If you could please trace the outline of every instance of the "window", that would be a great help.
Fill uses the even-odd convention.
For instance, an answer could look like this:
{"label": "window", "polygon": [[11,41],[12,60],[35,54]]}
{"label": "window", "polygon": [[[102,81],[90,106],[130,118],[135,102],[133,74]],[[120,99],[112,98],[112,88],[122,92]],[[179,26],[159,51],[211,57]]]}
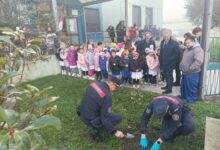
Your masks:
{"label": "window", "polygon": [[100,32],[100,21],[99,10],[97,9],[85,8],[85,13],[86,27],[86,31],[89,32]]}
{"label": "window", "polygon": [[141,25],[141,7],[139,6],[133,6],[132,17],[133,25],[136,24],[139,28]]}
{"label": "window", "polygon": [[153,25],[153,8],[146,8],[146,17],[145,21],[146,19],[146,24],[148,27]]}

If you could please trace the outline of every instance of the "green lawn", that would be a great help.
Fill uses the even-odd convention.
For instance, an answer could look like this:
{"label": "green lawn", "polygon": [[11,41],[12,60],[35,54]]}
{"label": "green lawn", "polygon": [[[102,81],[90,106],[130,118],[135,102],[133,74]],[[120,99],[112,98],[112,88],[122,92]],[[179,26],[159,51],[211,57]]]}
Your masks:
{"label": "green lawn", "polygon": [[[96,143],[89,139],[87,135],[88,130],[85,125],[81,123],[78,117],[75,112],[75,109],[80,102],[84,92],[86,88],[90,81],[85,80],[66,76],[57,75],[44,78],[29,82],[31,84],[36,86],[41,89],[50,86],[55,87],[51,90],[51,94],[55,96],[60,96],[60,98],[56,103],[58,108],[55,115],[61,119],[62,123],[62,130],[59,132],[54,132],[53,130],[49,130],[43,134],[48,143],[50,144],[51,148],[54,147],[61,150],[107,150],[121,150],[125,149],[134,150],[139,149],[138,144],[139,136],[137,132],[138,130],[138,126],[141,115],[146,105],[149,101],[151,97],[155,95],[154,93],[144,92],[125,88],[121,88],[118,92],[114,93],[113,98],[113,111],[119,113],[123,118],[123,120],[119,127],[121,129],[126,130],[129,124],[132,128],[130,130],[131,134],[136,132],[136,139],[132,140],[123,139],[119,140],[114,137],[104,132],[105,137],[105,141],[102,143]],[[171,143],[168,142],[162,145],[162,150],[202,150],[204,146],[204,132],[205,120],[206,116],[220,117],[220,105],[218,104],[198,102],[196,104],[192,104],[191,106],[193,110],[193,115],[196,121],[197,129],[195,133],[190,135],[186,137],[179,137]],[[150,146],[156,137],[157,138],[158,133],[160,121],[154,118],[151,119],[151,123],[150,130],[151,128],[150,141]]]}

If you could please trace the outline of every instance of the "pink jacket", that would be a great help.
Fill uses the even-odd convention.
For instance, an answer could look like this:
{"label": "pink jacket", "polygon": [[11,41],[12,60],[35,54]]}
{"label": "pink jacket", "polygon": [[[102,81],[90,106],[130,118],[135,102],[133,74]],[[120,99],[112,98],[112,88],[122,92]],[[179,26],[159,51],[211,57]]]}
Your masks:
{"label": "pink jacket", "polygon": [[80,65],[80,67],[82,67],[87,68],[88,66],[87,62],[86,61],[86,53],[80,54],[82,53],[78,53],[78,61]]}
{"label": "pink jacket", "polygon": [[100,56],[99,52],[96,52],[94,56],[94,64],[95,68],[96,68],[100,67],[99,62],[99,56]]}
{"label": "pink jacket", "polygon": [[159,61],[158,57],[154,52],[153,56],[149,54],[146,56],[146,60],[147,62],[148,68],[152,70],[157,69],[159,65]]}
{"label": "pink jacket", "polygon": [[76,66],[77,65],[76,62],[74,55],[75,55],[75,51],[69,50],[67,55],[67,59],[70,66]]}

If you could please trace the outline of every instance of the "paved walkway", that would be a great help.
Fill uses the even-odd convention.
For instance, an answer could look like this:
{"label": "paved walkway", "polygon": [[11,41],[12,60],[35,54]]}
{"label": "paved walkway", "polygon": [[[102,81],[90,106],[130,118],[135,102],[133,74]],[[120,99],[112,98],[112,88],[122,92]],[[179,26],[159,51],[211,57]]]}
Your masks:
{"label": "paved walkway", "polygon": [[[162,94],[163,90],[161,90],[161,87],[165,86],[165,84],[160,84],[154,85],[146,84],[148,85],[141,84],[140,87],[141,90],[146,91],[153,92],[157,93]],[[180,95],[180,86],[175,86],[174,85],[172,94],[169,95],[177,96]],[[132,86],[128,86],[130,88],[134,88]]]}

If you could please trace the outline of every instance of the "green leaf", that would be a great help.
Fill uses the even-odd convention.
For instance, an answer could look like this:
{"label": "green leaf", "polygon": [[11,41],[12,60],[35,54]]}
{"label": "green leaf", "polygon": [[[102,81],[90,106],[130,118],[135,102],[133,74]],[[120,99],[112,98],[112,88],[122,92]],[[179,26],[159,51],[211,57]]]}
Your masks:
{"label": "green leaf", "polygon": [[31,40],[30,43],[35,44],[39,44],[45,41],[44,40],[43,38],[35,38]]}
{"label": "green leaf", "polygon": [[7,147],[7,143],[9,139],[9,138],[8,134],[5,134],[4,136],[0,138],[0,149],[3,150],[7,150],[8,148]]}
{"label": "green leaf", "polygon": [[20,149],[25,150],[29,150],[31,146],[31,140],[30,136],[27,132],[23,131],[19,132],[17,132],[14,137],[14,139],[16,143],[16,144],[19,148]]}
{"label": "green leaf", "polygon": [[1,71],[0,73],[3,73],[3,76],[1,76],[0,81],[0,87],[1,87],[6,83],[7,83],[8,80],[14,77],[19,75],[18,72],[13,72],[5,73]]}
{"label": "green leaf", "polygon": [[38,45],[34,44],[31,44],[29,47],[33,49],[34,51],[35,49],[35,53],[37,51],[40,55],[41,53],[41,49]]}
{"label": "green leaf", "polygon": [[18,115],[18,113],[13,110],[5,109],[3,109],[0,105],[0,122],[7,122],[8,125],[11,125],[16,122]]}
{"label": "green leaf", "polygon": [[0,36],[0,41],[1,41],[5,42],[13,46],[14,47],[16,47],[10,39],[10,36]]}
{"label": "green leaf", "polygon": [[12,29],[7,27],[3,27],[3,29],[1,26],[0,31],[1,32],[13,32],[13,30]]}
{"label": "green leaf", "polygon": [[39,92],[39,89],[36,87],[29,84],[28,83],[27,87],[30,91],[31,90]]}
{"label": "green leaf", "polygon": [[31,125],[26,128],[25,130],[34,130],[48,127],[52,127],[56,129],[56,130],[60,130],[61,128],[61,122],[59,118],[52,116],[44,115],[46,116],[43,116],[34,121]]}
{"label": "green leaf", "polygon": [[32,140],[32,144],[34,145],[31,149],[31,150],[40,149],[41,146],[46,145],[46,143],[44,139],[43,139],[41,135],[36,132],[33,132]]}
{"label": "green leaf", "polygon": [[35,104],[37,108],[40,108],[45,106],[49,104],[49,101],[47,99],[43,99],[43,100],[38,101],[33,104]]}
{"label": "green leaf", "polygon": [[34,49],[30,48],[26,48],[21,50],[23,51],[23,52],[28,55],[31,54],[36,54],[36,51]]}

